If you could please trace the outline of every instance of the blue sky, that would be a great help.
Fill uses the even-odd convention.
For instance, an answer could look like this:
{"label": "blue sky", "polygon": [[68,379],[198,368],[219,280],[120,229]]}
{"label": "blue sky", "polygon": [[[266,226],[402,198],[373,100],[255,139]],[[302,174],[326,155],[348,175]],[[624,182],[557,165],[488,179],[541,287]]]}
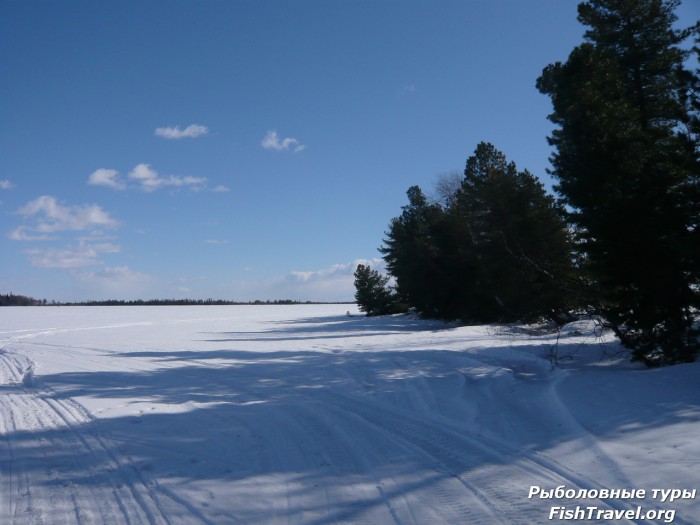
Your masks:
{"label": "blue sky", "polygon": [[[0,291],[58,300],[165,298],[352,300],[352,272],[358,261],[373,261],[390,219],[400,213],[408,187],[418,183],[430,194],[438,174],[460,170],[479,141],[490,141],[516,163],[547,181],[550,101],[534,88],[543,66],[565,57],[583,39],[573,0],[436,0],[121,1],[117,2],[8,0],[0,3],[0,155]],[[686,26],[699,17],[700,9],[687,0],[678,13]]]}

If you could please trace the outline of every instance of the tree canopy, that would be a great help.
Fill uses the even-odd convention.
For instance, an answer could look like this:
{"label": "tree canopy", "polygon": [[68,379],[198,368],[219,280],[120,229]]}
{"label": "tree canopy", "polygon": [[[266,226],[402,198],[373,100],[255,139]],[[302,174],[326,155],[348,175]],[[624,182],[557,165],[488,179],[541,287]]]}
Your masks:
{"label": "tree canopy", "polygon": [[369,316],[382,315],[393,313],[397,310],[395,298],[388,286],[389,277],[382,275],[368,265],[359,264],[354,273],[354,285],[356,289],[355,298],[358,308]]}
{"label": "tree canopy", "polygon": [[547,66],[536,84],[541,92],[550,96],[554,110],[550,118],[556,127],[548,141],[555,147],[551,172],[557,181],[556,190],[569,211],[568,218],[575,230],[588,274],[595,284],[595,308],[609,321],[623,341],[641,359],[649,363],[692,361],[698,350],[697,330],[692,326],[700,303],[698,294],[700,255],[700,167],[697,129],[698,77],[684,67],[690,51],[679,47],[697,28],[674,30],[676,0],[590,0],[579,5],[579,20],[588,27],[586,41],[572,51],[567,61]]}
{"label": "tree canopy", "polygon": [[454,195],[442,198],[443,204],[430,203],[418,186],[411,187],[407,193],[409,202],[400,215],[392,220],[381,248],[389,273],[396,278],[398,294],[410,305],[427,316],[481,322],[531,320],[545,317],[562,320],[568,308],[569,295],[562,284],[572,271],[571,252],[567,230],[556,202],[533,175],[526,171],[521,171],[491,144],[481,143],[467,162],[463,178]]}

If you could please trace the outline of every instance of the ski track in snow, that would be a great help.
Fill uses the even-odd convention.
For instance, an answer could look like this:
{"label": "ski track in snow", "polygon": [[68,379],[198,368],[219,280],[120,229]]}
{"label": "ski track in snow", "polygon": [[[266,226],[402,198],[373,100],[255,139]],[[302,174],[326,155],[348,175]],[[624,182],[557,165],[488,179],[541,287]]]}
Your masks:
{"label": "ski track in snow", "polygon": [[[66,525],[329,524],[526,524],[547,522],[549,508],[561,502],[527,497],[529,487],[581,489],[630,488],[637,486],[569,411],[557,388],[567,372],[552,372],[544,359],[519,351],[517,341],[489,333],[468,332],[473,341],[450,334],[449,327],[399,317],[386,320],[345,319],[332,306],[265,310],[279,316],[267,321],[257,305],[239,320],[240,310],[215,309],[210,317],[182,317],[194,310],[141,309],[138,322],[131,317],[137,310],[89,310],[114,316],[121,322],[90,322],[58,312],[55,324],[36,329],[0,326],[0,498],[1,525]],[[638,502],[586,499],[585,504],[605,509],[632,510]],[[575,461],[547,452],[558,440],[577,450]],[[127,383],[102,384],[114,374]],[[549,445],[536,442],[554,432]],[[674,523],[693,523],[678,515]],[[37,316],[51,309],[34,309]]]}

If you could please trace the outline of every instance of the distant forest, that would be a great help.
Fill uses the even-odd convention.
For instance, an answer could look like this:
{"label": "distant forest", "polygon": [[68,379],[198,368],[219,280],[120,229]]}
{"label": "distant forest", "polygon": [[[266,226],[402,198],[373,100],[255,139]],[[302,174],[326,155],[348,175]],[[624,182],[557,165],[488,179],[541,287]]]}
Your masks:
{"label": "distant forest", "polygon": [[0,306],[181,306],[204,305],[285,305],[308,304],[352,304],[343,302],[334,303],[328,302],[301,301],[288,299],[278,300],[257,300],[245,302],[216,299],[161,299],[139,300],[115,300],[111,299],[99,301],[67,302],[48,301],[44,299],[35,299],[28,296],[10,294],[0,295]]}
{"label": "distant forest", "polygon": [[36,306],[45,305],[49,303],[45,299],[39,300],[30,297],[19,295],[15,295],[11,293],[10,294],[4,295],[0,294],[0,306]]}

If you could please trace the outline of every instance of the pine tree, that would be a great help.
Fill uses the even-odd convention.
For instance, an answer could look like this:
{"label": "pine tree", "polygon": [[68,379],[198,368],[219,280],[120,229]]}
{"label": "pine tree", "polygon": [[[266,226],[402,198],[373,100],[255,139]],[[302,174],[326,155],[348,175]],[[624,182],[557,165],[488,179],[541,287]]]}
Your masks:
{"label": "pine tree", "polygon": [[521,172],[490,144],[482,143],[468,160],[462,183],[453,195],[443,196],[444,205],[429,202],[419,187],[411,187],[408,192],[409,203],[398,218],[393,219],[381,249],[390,274],[396,278],[398,292],[406,302],[428,317],[475,322],[503,322],[536,320],[544,317],[562,322],[570,318],[568,313],[575,304],[571,284],[574,280],[569,239],[559,208],[533,175],[526,171]]}
{"label": "pine tree", "polygon": [[354,283],[356,289],[355,298],[358,308],[369,316],[382,315],[393,313],[393,308],[394,300],[390,291],[387,286],[389,278],[380,274],[369,266],[359,264],[354,273],[355,280]]}
{"label": "pine tree", "polygon": [[571,244],[561,212],[553,197],[547,194],[542,184],[529,171],[519,171],[513,162],[508,162],[504,154],[488,143],[480,143],[467,162],[463,181],[449,213],[470,232],[474,257],[478,270],[477,291],[479,306],[485,321],[531,321],[544,317],[563,322],[570,318],[569,312],[575,305],[574,292],[576,282],[571,257]]}
{"label": "pine tree", "polygon": [[550,117],[556,128],[548,141],[556,148],[551,160],[559,194],[569,211],[569,218],[576,231],[586,270],[597,286],[597,299],[592,307],[607,318],[625,345],[633,349],[634,357],[651,365],[693,360],[698,351],[698,333],[693,327],[700,301],[698,290],[700,262],[700,163],[697,130],[697,77],[683,66],[689,52],[679,46],[696,29],[674,30],[676,0],[590,0],[579,5],[579,21],[588,27],[584,43],[574,49],[566,62],[547,66],[538,80],[538,89],[551,97],[554,111]]}
{"label": "pine tree", "polygon": [[415,308],[425,317],[453,320],[470,318],[470,311],[474,303],[471,288],[473,284],[473,268],[463,256],[463,249],[469,242],[469,236],[458,230],[439,204],[429,202],[422,190],[417,186],[412,186],[407,192],[409,203],[402,208],[402,214],[391,221],[389,229],[385,234],[384,245],[378,249],[386,262],[388,272],[395,278],[397,292],[403,302]]}

